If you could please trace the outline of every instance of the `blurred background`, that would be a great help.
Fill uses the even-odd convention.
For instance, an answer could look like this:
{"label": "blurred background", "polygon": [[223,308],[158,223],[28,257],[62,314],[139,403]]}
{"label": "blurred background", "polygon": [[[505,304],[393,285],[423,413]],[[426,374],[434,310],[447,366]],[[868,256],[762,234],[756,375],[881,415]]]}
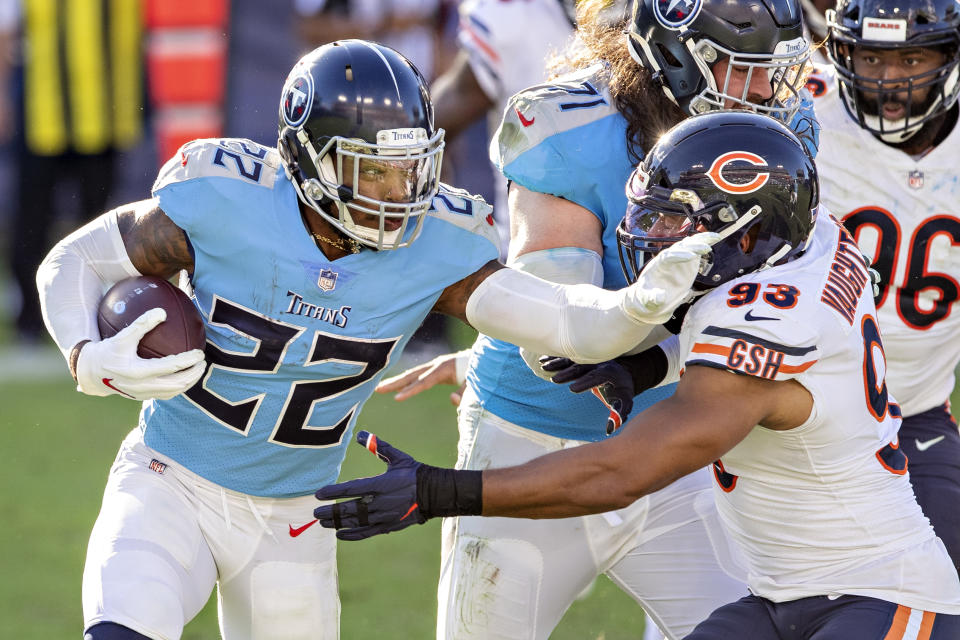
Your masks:
{"label": "blurred background", "polygon": [[[37,264],[56,241],[77,226],[115,205],[146,198],[159,167],[185,141],[199,137],[245,137],[270,146],[275,144],[278,99],[287,72],[303,53],[322,43],[349,36],[377,40],[401,50],[433,81],[456,54],[457,1],[445,0],[0,0],[0,257],[0,428],[3,442],[0,475],[0,636],[23,640],[81,637],[80,581],[87,538],[97,514],[108,468],[124,435],[134,426],[140,405],[118,398],[89,398],[75,391],[62,359],[43,329],[32,280]],[[434,521],[401,534],[340,546],[341,634],[344,639],[373,637],[428,638],[434,635],[440,523]],[[388,397],[374,397],[357,422],[432,464],[451,465],[455,460],[456,420],[445,390],[438,390],[399,406]],[[604,579],[571,608],[553,638],[633,638],[642,636],[643,616],[633,602]],[[482,117],[448,144],[443,180],[493,200],[494,180],[487,158],[488,126]],[[471,343],[475,334],[459,323],[428,318],[401,367]],[[218,639],[214,599],[186,629],[184,639]],[[380,473],[380,465],[358,447],[346,458],[343,477]]]}

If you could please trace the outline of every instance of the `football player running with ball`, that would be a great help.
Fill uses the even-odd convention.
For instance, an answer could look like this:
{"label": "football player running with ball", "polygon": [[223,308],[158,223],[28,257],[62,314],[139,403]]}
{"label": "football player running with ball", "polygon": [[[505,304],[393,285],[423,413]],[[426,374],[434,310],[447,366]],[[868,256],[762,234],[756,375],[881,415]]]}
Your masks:
{"label": "football player running with ball", "polygon": [[817,170],[799,140],[785,127],[763,115],[727,111],[690,118],[662,137],[632,175],[627,188],[631,204],[617,232],[625,274],[632,281],[660,255],[694,232],[708,230],[720,234],[709,263],[694,284],[703,292],[686,314],[678,340],[684,368],[674,394],[631,418],[613,438],[548,454],[516,466],[478,470],[439,469],[425,465],[363,431],[357,439],[389,464],[385,474],[320,488],[318,499],[355,498],[314,510],[322,525],[339,529],[338,537],[352,540],[397,530],[436,516],[466,515],[507,518],[561,518],[621,509],[708,464],[713,466],[713,493],[721,521],[748,568],[750,594],[716,610],[684,637],[688,640],[952,640],[960,636],[960,580],[944,547],[915,500],[897,438],[901,414],[884,381],[883,349],[868,268],[852,236],[818,204]]}
{"label": "football player running with ball", "polygon": [[[619,291],[556,285],[501,265],[489,208],[481,199],[439,183],[444,133],[433,126],[433,112],[424,78],[403,56],[384,46],[354,39],[324,45],[300,59],[286,80],[280,105],[278,149],[239,138],[188,142],[161,170],[150,198],[107,213],[59,242],[36,275],[47,327],[67,359],[80,391],[96,396],[119,392],[144,402],[139,423],[121,446],[89,544],[83,581],[83,615],[87,640],[174,639],[219,586],[220,629],[224,640],[336,638],[340,633],[334,534],[319,527],[294,528],[314,506],[314,488],[336,480],[356,417],[383,373],[430,311],[446,312],[489,334],[536,349],[598,362],[633,346],[687,297],[713,235],[694,237],[662,258],[656,277]],[[135,356],[137,341],[165,316],[150,310],[116,336],[101,340],[96,325],[97,303],[110,284],[136,274],[169,278],[180,273],[205,321],[207,348],[148,361]]]}

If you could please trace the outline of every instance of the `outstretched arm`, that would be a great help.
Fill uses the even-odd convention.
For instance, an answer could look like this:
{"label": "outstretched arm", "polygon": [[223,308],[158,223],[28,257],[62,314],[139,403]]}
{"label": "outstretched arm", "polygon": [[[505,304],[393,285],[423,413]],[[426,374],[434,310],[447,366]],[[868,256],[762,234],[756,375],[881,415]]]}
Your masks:
{"label": "outstretched arm", "polygon": [[629,351],[646,337],[652,329],[669,319],[676,308],[687,299],[703,258],[717,239],[717,234],[701,233],[684,239],[660,252],[644,269],[635,283],[618,291],[610,291],[591,285],[563,285],[550,282],[515,269],[507,269],[495,261],[463,281],[451,286],[440,298],[434,309],[463,319],[483,334],[509,342],[537,353],[562,355],[579,362],[602,362]]}
{"label": "outstretched arm", "polygon": [[775,382],[702,366],[688,368],[674,395],[631,419],[617,437],[546,455],[519,466],[475,472],[438,469],[417,463],[401,452],[407,474],[394,474],[390,468],[384,475],[324,487],[316,493],[319,499],[360,498],[314,510],[323,526],[340,529],[338,538],[357,539],[396,530],[434,516],[471,515],[532,518],[560,518],[616,510],[718,459],[748,435],[757,424],[782,431],[803,424],[812,410],[812,397],[797,381]]}

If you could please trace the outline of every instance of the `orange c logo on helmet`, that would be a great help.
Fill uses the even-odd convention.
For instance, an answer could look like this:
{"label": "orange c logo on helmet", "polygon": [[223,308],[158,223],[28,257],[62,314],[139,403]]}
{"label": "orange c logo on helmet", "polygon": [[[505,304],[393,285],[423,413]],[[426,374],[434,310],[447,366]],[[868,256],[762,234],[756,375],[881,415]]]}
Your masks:
{"label": "orange c logo on helmet", "polygon": [[763,158],[753,153],[745,151],[733,151],[723,154],[714,160],[707,174],[716,187],[727,193],[736,194],[744,194],[751,193],[761,188],[769,179],[769,172],[757,172],[755,176],[751,181],[744,183],[734,183],[727,180],[723,175],[724,168],[733,161],[744,161],[756,166],[766,167],[767,163]]}

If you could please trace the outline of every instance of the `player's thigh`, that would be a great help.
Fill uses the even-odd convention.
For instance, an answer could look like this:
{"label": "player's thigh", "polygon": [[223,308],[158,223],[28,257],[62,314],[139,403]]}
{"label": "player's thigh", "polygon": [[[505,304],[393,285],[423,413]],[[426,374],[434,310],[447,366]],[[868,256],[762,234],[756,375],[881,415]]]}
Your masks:
{"label": "player's thigh", "polygon": [[642,605],[652,619],[669,638],[681,638],[717,608],[747,594],[747,589],[743,581],[734,577],[744,573],[732,556],[732,549],[716,513],[708,472],[704,471],[686,477],[649,497],[648,513],[636,542],[606,573],[618,586]]}
{"label": "player's thigh", "polygon": [[336,539],[333,530],[313,526],[294,536],[290,532],[309,521],[318,503],[312,495],[288,499],[264,499],[228,494],[224,506],[230,513],[230,527],[223,526],[223,517],[204,522],[204,531],[220,567],[219,608],[223,640],[250,640],[262,638],[282,638],[286,640],[336,640],[339,636],[340,605],[337,586]]}
{"label": "player's thigh", "polygon": [[83,608],[85,628],[106,620],[123,625],[152,638],[178,638],[185,623],[197,614],[207,601],[215,583],[216,571],[212,556],[203,539],[194,510],[185,498],[183,487],[162,464],[155,463],[139,443],[133,443],[127,438],[109,475],[101,510],[90,538],[83,578]]}
{"label": "player's thigh", "polygon": [[955,565],[960,569],[960,511],[957,507],[960,503],[960,432],[945,405],[905,419],[899,432],[901,447],[908,458],[910,479],[918,502],[947,549]]}
{"label": "player's thigh", "polygon": [[545,521],[498,518],[463,518],[445,520],[444,527],[454,528],[452,552],[443,558],[439,589],[438,638],[461,638],[522,639],[547,638],[577,595],[583,591],[599,573],[584,533],[585,529],[581,518]]}
{"label": "player's thigh", "polygon": [[716,609],[690,633],[682,638],[689,640],[783,640],[777,631],[768,609],[768,604],[761,599],[750,595]]}
{"label": "player's thigh", "polygon": [[[845,640],[942,640],[960,638],[960,616],[952,616],[919,610],[877,599],[858,596],[844,596],[833,601],[823,598],[813,598],[803,599],[815,602],[820,610],[806,612],[797,618],[808,622],[809,626],[805,635],[811,640],[832,640],[838,638]],[[803,606],[803,600],[790,603],[794,606]]]}
{"label": "player's thigh", "polygon": [[[598,568],[589,544],[587,527],[583,518],[552,520],[533,520],[502,518],[463,517],[444,520],[441,577],[438,589],[438,638],[546,638],[574,599],[597,576]],[[470,409],[461,403],[461,435],[459,467],[486,468],[520,463],[561,447],[558,440],[505,424],[494,416]]]}

